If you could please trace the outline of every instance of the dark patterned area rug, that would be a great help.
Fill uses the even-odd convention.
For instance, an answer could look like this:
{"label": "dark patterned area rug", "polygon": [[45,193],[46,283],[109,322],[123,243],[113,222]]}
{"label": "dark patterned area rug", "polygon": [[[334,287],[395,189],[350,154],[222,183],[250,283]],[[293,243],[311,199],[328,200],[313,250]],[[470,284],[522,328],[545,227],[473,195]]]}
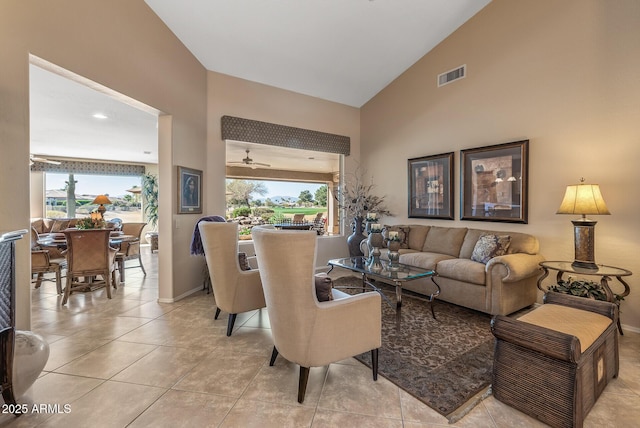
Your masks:
{"label": "dark patterned area rug", "polygon": [[[382,299],[382,347],[379,354],[379,374],[386,378],[447,418],[451,424],[461,418],[488,394],[492,371],[494,338],[490,330],[491,316],[472,310],[437,300],[433,303],[437,320],[433,319],[428,302],[412,297],[417,295],[409,291],[403,291],[403,306],[398,317],[395,308],[395,291],[392,286],[376,283],[393,303],[393,308]],[[352,286],[357,288],[341,290],[356,293],[361,280],[355,277],[343,277],[335,280],[333,285],[339,288]],[[370,367],[370,352],[354,357]]]}

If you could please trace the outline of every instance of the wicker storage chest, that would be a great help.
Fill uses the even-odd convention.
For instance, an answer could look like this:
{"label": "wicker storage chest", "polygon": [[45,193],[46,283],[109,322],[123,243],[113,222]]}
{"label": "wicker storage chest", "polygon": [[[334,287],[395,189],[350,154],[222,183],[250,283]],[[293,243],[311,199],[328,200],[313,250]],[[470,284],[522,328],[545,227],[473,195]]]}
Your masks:
{"label": "wicker storage chest", "polygon": [[[545,304],[554,304],[557,311],[571,311],[576,330],[582,335],[583,331],[591,328],[592,339],[587,341],[574,335],[520,320],[497,315],[492,321],[492,332],[496,338],[494,358],[492,391],[497,399],[553,427],[582,427],[584,419],[609,381],[618,375],[619,362],[617,329],[616,325],[618,313],[615,304],[550,292],[545,295]],[[593,342],[581,353],[581,340],[587,343]],[[570,322],[562,322],[558,327],[567,329]],[[594,324],[594,315],[598,320]],[[539,311],[542,307],[531,312]]]}

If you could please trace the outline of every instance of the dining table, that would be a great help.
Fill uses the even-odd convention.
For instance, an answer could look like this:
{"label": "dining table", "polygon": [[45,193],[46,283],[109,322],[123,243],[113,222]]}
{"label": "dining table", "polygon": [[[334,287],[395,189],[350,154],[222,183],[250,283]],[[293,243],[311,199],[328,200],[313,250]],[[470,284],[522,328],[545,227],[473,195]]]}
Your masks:
{"label": "dining table", "polygon": [[[45,236],[39,237],[37,241],[38,245],[45,247],[55,247],[62,250],[67,250],[67,242],[64,233],[60,232],[61,233],[55,233],[51,233]],[[131,235],[126,235],[121,232],[114,231],[110,235],[110,246],[115,248],[119,248],[120,244],[124,242],[136,240],[138,237]]]}
{"label": "dining table", "polygon": [[[64,251],[67,250],[67,242],[64,233],[60,232],[54,232],[40,238],[36,242],[42,247],[54,247]],[[138,239],[138,236],[126,235],[119,231],[113,231],[110,235],[109,245],[113,248],[119,249],[121,243]],[[90,292],[99,288],[103,288],[104,284],[94,284],[94,277],[85,278],[88,286],[80,291]]]}

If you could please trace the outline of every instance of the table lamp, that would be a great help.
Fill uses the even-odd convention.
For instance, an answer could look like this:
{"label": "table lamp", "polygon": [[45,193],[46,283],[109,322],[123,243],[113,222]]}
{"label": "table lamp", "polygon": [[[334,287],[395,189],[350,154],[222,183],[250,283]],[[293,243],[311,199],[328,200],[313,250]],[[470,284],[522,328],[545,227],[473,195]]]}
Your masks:
{"label": "table lamp", "polygon": [[104,213],[106,209],[103,204],[110,204],[112,203],[106,195],[99,195],[93,200],[92,204],[99,204],[99,206],[97,210],[100,214],[102,218],[103,220],[104,218]]}
{"label": "table lamp", "polygon": [[595,263],[594,252],[595,224],[598,222],[586,218],[586,215],[608,215],[610,214],[601,194],[598,184],[584,184],[584,178],[581,178],[580,184],[567,186],[565,195],[557,214],[579,214],[583,217],[577,220],[572,220],[574,227],[575,261],[571,264],[575,268],[594,270],[599,268]]}

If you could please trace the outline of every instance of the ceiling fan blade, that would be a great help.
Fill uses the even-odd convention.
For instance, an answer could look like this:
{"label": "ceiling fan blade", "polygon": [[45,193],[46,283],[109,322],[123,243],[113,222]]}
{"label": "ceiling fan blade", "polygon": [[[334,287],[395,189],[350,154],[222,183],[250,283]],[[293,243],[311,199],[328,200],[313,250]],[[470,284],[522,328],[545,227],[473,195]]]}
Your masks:
{"label": "ceiling fan blade", "polygon": [[269,167],[272,165],[266,163],[254,162],[252,158],[249,157],[250,150],[246,149],[245,151],[247,156],[240,161],[231,161],[227,162],[228,165],[232,164],[236,164],[242,166],[247,166],[252,168],[256,170],[257,166]]}

